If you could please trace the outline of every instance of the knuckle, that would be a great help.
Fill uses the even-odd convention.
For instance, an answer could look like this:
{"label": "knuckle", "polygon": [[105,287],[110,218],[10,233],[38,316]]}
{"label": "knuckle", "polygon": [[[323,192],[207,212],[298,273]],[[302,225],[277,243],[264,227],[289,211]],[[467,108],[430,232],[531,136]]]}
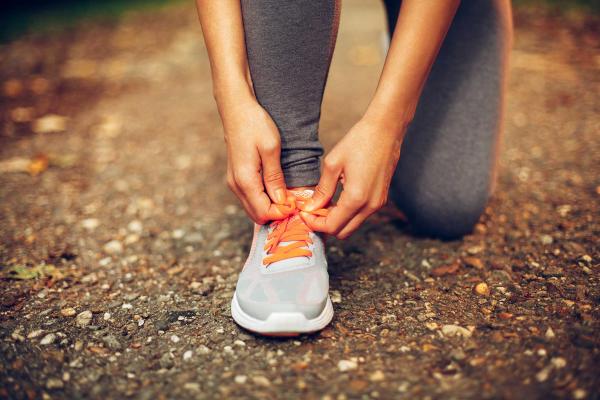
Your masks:
{"label": "knuckle", "polygon": [[333,172],[338,169],[337,168],[339,164],[339,162],[334,158],[330,156],[329,157],[325,157],[323,160],[323,166],[324,170],[329,172]]}
{"label": "knuckle", "polygon": [[347,194],[349,203],[352,205],[357,206],[362,206],[366,204],[367,202],[367,196],[365,195],[365,191],[357,189],[349,189]]}
{"label": "knuckle", "polygon": [[262,151],[270,154],[277,153],[280,151],[280,144],[277,140],[271,139],[262,142],[261,147]]}
{"label": "knuckle", "polygon": [[282,171],[278,170],[276,171],[263,172],[263,178],[266,183],[273,183],[282,181],[284,179],[284,175]]}

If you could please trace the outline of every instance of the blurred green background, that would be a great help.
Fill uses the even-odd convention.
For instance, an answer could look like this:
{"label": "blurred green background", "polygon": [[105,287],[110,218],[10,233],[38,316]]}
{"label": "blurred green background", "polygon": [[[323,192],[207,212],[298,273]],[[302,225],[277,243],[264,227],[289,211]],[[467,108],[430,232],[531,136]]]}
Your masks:
{"label": "blurred green background", "polygon": [[[106,0],[102,1],[94,0],[9,0],[0,2],[0,41],[11,40],[28,33],[43,33],[59,31],[89,19],[100,19],[110,21],[116,20],[126,12],[161,7],[183,2],[185,0]],[[571,12],[600,14],[600,0],[514,0],[513,4],[517,7],[537,7],[544,8],[551,12]]]}

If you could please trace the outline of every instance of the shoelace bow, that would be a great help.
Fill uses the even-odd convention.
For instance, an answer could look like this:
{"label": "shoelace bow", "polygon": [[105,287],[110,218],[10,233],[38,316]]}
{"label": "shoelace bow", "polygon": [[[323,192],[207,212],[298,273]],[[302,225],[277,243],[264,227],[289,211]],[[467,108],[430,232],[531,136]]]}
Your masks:
{"label": "shoelace bow", "polygon": [[[288,215],[284,219],[273,221],[270,225],[272,230],[267,237],[267,241],[264,248],[268,255],[263,260],[263,264],[267,266],[275,262],[287,259],[304,256],[308,257],[312,256],[312,252],[306,247],[313,243],[310,234],[312,231],[303,221],[298,214],[302,211],[313,215],[326,216],[328,212],[327,208],[310,211],[304,210],[304,202],[298,199],[293,195],[289,195],[285,204],[276,205],[282,213]],[[282,242],[292,242],[286,245],[281,245]]]}

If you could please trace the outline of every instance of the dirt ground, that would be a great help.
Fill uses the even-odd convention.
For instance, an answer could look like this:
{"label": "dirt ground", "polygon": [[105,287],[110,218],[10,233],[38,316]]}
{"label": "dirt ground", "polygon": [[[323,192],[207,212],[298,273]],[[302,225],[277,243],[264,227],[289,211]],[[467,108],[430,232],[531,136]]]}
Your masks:
{"label": "dirt ground", "polygon": [[[251,237],[251,225],[224,182],[225,157],[221,127],[212,98],[209,67],[192,4],[129,16],[116,23],[94,23],[59,34],[23,39],[0,46],[0,274],[0,398],[306,398],[310,399],[385,398],[600,398],[600,252],[599,248],[600,150],[600,68],[598,20],[591,17],[561,17],[519,10],[498,188],[474,233],[458,241],[446,242],[415,236],[391,206],[377,214],[346,242],[331,240],[328,252],[335,316],[331,326],[318,334],[285,340],[264,339],[243,331],[231,320],[229,304]],[[377,2],[348,1],[344,5],[340,35],[325,99],[321,135],[328,148],[361,116],[374,88],[382,60],[383,13]]]}

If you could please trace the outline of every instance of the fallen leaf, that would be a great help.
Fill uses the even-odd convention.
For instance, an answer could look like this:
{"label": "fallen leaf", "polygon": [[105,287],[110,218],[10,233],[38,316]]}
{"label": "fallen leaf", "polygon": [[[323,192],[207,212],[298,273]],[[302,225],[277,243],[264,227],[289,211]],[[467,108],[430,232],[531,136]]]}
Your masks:
{"label": "fallen leaf", "polygon": [[64,275],[53,265],[49,264],[40,264],[33,267],[29,267],[21,265],[14,265],[2,272],[2,277],[7,279],[22,280],[28,280],[48,277],[54,280],[58,280],[62,279]]}
{"label": "fallen leaf", "polygon": [[39,154],[33,158],[28,165],[27,169],[31,176],[35,176],[43,172],[47,169],[49,164],[49,160],[47,156],[43,154]]}
{"label": "fallen leaf", "polygon": [[441,277],[441,276],[454,274],[458,271],[459,267],[459,266],[458,262],[453,262],[452,264],[440,266],[436,268],[431,271],[431,275],[435,277]]}

